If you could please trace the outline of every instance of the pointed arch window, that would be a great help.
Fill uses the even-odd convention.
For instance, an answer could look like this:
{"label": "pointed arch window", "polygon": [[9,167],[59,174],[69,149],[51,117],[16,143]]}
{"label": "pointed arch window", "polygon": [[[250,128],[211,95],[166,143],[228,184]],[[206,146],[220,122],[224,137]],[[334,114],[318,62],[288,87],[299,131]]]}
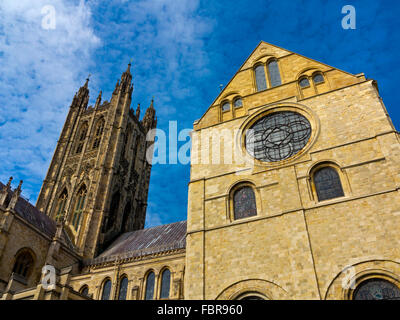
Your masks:
{"label": "pointed arch window", "polygon": [[75,209],[73,215],[72,224],[75,230],[78,230],[79,226],[80,226],[83,210],[85,204],[86,194],[86,187],[82,186],[79,191],[77,195],[77,198],[75,204]]}
{"label": "pointed arch window", "polygon": [[120,283],[119,289],[118,300],[126,300],[127,294],[128,280],[129,279],[125,276],[121,278]]}
{"label": "pointed arch window", "polygon": [[160,298],[163,299],[168,299],[170,295],[170,289],[171,277],[171,273],[169,269],[165,269],[162,273],[161,280],[161,287]]}
{"label": "pointed arch window", "polygon": [[97,149],[99,147],[101,140],[102,135],[104,130],[104,119],[100,119],[98,122],[96,127],[94,140],[93,145],[93,149]]}
{"label": "pointed arch window", "polygon": [[103,286],[101,300],[110,300],[110,298],[111,288],[112,284],[110,279],[108,279],[104,282]]}
{"label": "pointed arch window", "polygon": [[68,194],[66,189],[64,189],[64,190],[61,194],[58,200],[57,208],[56,211],[56,215],[55,219],[57,222],[61,222],[63,220],[64,214],[66,212],[64,212],[66,204],[68,198]]}
{"label": "pointed arch window", "polygon": [[83,128],[81,130],[80,134],[79,141],[84,141],[86,137],[87,131],[87,124],[84,124]]}
{"label": "pointed arch window", "polygon": [[268,71],[271,87],[275,87],[280,85],[282,84],[279,69],[278,62],[275,60],[271,60],[268,64]]}
{"label": "pointed arch window", "polygon": [[315,172],[313,178],[316,191],[319,202],[320,201],[328,200],[344,196],[344,194],[342,186],[338,172],[334,168],[327,166],[329,167],[324,167],[320,169]]}
{"label": "pointed arch window", "polygon": [[79,133],[79,137],[78,144],[76,150],[76,154],[77,154],[81,153],[83,148],[84,142],[86,138],[88,127],[87,123],[84,123],[81,128]]}
{"label": "pointed arch window", "polygon": [[154,290],[155,280],[155,276],[154,272],[150,272],[147,276],[146,279],[145,296],[145,300],[153,300],[154,298]]}
{"label": "pointed arch window", "polygon": [[264,65],[257,65],[254,70],[256,83],[257,91],[262,91],[267,89],[266,79],[265,74],[265,70]]}
{"label": "pointed arch window", "polygon": [[234,192],[233,198],[234,220],[241,219],[257,215],[256,200],[255,195],[253,189],[249,186],[245,186],[238,189]]}
{"label": "pointed arch window", "polygon": [[33,256],[30,252],[26,250],[23,250],[17,255],[15,263],[13,267],[12,272],[19,275],[24,278],[28,278],[33,268],[34,260]]}

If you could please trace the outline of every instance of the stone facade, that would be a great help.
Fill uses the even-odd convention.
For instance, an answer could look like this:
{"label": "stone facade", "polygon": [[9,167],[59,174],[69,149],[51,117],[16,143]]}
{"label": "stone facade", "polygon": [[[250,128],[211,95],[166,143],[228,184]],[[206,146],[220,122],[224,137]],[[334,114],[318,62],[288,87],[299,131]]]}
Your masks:
{"label": "stone facade", "polygon": [[[191,175],[189,191],[185,291],[185,299],[238,298],[244,291],[257,292],[270,299],[342,299],[348,296],[337,280],[349,271],[353,272],[350,280],[360,283],[363,277],[383,278],[398,286],[400,282],[399,263],[399,203],[400,151],[399,136],[392,124],[384,106],[375,81],[366,79],[363,74],[353,75],[261,41],[255,50],[212,104],[202,118],[194,123]],[[306,147],[295,156],[276,162],[262,162],[249,157],[242,137],[251,123],[265,115],[282,111],[292,111],[304,115],[312,125],[311,137]],[[338,172],[345,196],[326,201],[318,201],[313,178],[314,170],[328,164]],[[232,189],[241,184],[251,185],[254,190],[258,215],[235,221],[232,215]],[[272,59],[278,63],[282,84],[271,88],[267,66]],[[268,85],[268,90],[257,91],[254,68],[259,65],[264,66]],[[208,140],[224,131],[233,133],[229,144],[216,139]],[[224,146],[238,151],[231,164],[225,160]],[[220,146],[220,160],[213,164],[207,163],[207,156],[215,155]],[[323,81],[317,84],[312,80],[315,74],[323,75]],[[242,106],[234,107],[236,97],[241,97]],[[308,78],[308,85],[301,87],[299,81]],[[227,112],[221,108],[228,101],[231,106]]]}
{"label": "stone facade", "polygon": [[[122,280],[127,278],[126,299],[145,299],[150,273],[154,275],[153,298],[161,299],[162,276],[167,269],[170,273],[169,299],[354,299],[360,287],[374,278],[396,288],[400,288],[400,188],[400,136],[391,122],[374,80],[366,79],[364,74],[353,75],[262,41],[200,119],[194,122],[191,158],[191,179],[188,192],[188,223],[178,223],[143,230],[151,165],[144,160],[144,154],[154,141],[146,142],[146,134],[156,123],[153,103],[142,121],[129,109],[132,93],[131,76],[129,67],[117,84],[110,103],[101,103],[101,94],[93,108],[87,108],[88,94],[87,82],[75,96],[35,209],[30,210],[41,218],[42,225],[30,220],[21,204],[16,206],[20,191],[3,185],[0,195],[0,275],[2,299],[102,299],[106,282],[110,282],[109,299],[119,299]],[[303,116],[309,125],[309,136],[301,150],[276,161],[260,161],[251,156],[247,136],[257,121],[282,112],[290,112]],[[22,279],[11,270],[21,248],[31,248],[36,263],[28,279]],[[321,197],[321,186],[315,177],[324,170],[330,170],[340,190],[326,201]],[[235,197],[241,189],[251,190],[254,212],[239,220],[236,214],[239,205]],[[57,285],[52,289],[43,289],[40,280],[40,270],[45,263],[57,266]],[[75,228],[76,199],[84,183],[86,200],[79,229]],[[271,133],[278,149],[290,130],[281,128]],[[98,123],[104,119],[104,129],[98,146],[94,148]],[[264,74],[266,88],[261,89],[255,70]],[[262,136],[264,141],[272,136]]]}

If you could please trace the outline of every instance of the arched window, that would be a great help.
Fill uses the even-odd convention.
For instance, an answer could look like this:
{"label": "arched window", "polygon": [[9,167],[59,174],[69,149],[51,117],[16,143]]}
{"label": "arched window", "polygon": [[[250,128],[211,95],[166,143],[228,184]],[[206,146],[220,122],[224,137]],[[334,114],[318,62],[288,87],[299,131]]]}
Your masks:
{"label": "arched window", "polygon": [[339,175],[335,169],[331,167],[324,167],[314,172],[314,183],[318,198],[319,201],[323,201],[344,196],[344,194]]}
{"label": "arched window", "polygon": [[222,105],[222,111],[225,112],[230,110],[230,103],[228,102],[224,102]]}
{"label": "arched window", "polygon": [[243,103],[241,98],[239,97],[240,98],[236,98],[234,101],[234,106],[235,108],[239,108],[243,106]]}
{"label": "arched window", "polygon": [[87,131],[87,124],[84,124],[81,130],[80,134],[79,141],[84,141],[86,137]]}
{"label": "arched window", "polygon": [[94,149],[98,148],[100,144],[101,138],[104,128],[104,119],[100,119],[97,124],[95,132],[94,142],[93,143],[93,149]]}
{"label": "arched window", "polygon": [[65,188],[64,190],[61,194],[58,200],[57,208],[56,211],[56,215],[55,220],[59,222],[60,222],[63,220],[65,207],[67,201],[68,195],[67,191]]}
{"label": "arched window", "polygon": [[155,276],[154,272],[150,272],[147,276],[146,280],[145,295],[145,300],[153,300],[154,298],[154,290],[155,280]]}
{"label": "arched window", "polygon": [[169,270],[170,269],[166,269],[162,272],[161,281],[161,287],[160,298],[163,299],[168,299],[170,295],[170,290],[171,274]]}
{"label": "arched window", "polygon": [[23,250],[17,255],[15,263],[13,267],[12,272],[19,275],[24,278],[28,278],[33,268],[34,263],[34,259],[32,255],[29,251],[25,250]]}
{"label": "arched window", "polygon": [[110,298],[111,288],[112,284],[110,279],[107,279],[104,283],[103,285],[102,292],[101,300],[110,300]]}
{"label": "arched window", "polygon": [[315,84],[323,83],[324,82],[324,78],[322,74],[320,73],[315,74],[313,76],[313,80]]}
{"label": "arched window", "polygon": [[262,91],[267,89],[267,88],[264,65],[257,65],[254,70],[256,82],[257,91]]}
{"label": "arched window", "polygon": [[79,139],[76,151],[76,155],[77,154],[81,153],[83,148],[84,142],[86,138],[88,127],[87,123],[84,123],[81,128],[80,131],[79,135]]}
{"label": "arched window", "polygon": [[375,278],[375,279],[366,280],[359,285],[356,289],[353,295],[353,300],[400,300],[400,289],[394,284],[386,280],[382,279]]}
{"label": "arched window", "polygon": [[304,77],[299,80],[299,84],[301,88],[305,88],[310,86],[310,82],[309,82],[308,78]]}
{"label": "arched window", "polygon": [[126,300],[127,292],[128,283],[128,279],[125,275],[124,277],[122,277],[120,281],[119,290],[118,299],[121,300]]}
{"label": "arched window", "polygon": [[281,79],[278,64],[279,63],[275,60],[273,60],[268,63],[268,71],[271,87],[275,87],[281,85]]}
{"label": "arched window", "polygon": [[86,197],[86,187],[83,185],[77,194],[76,202],[75,203],[75,207],[72,220],[72,226],[73,224],[75,230],[78,230],[81,220]]}
{"label": "arched window", "polygon": [[79,291],[81,295],[88,297],[89,295],[89,289],[87,285],[84,285]]}
{"label": "arched window", "polygon": [[257,215],[256,202],[255,196],[254,192],[252,188],[248,186],[244,186],[234,192],[233,198],[233,202],[234,218],[235,220]]}

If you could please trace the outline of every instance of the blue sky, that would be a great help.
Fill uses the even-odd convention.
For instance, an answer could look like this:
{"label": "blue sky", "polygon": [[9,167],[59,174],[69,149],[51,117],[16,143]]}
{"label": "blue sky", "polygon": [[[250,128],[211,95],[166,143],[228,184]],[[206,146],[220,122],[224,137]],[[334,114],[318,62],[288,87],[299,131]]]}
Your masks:
{"label": "blue sky", "polygon": [[[168,121],[178,121],[178,129],[191,128],[194,120],[199,119],[220,91],[219,84],[226,84],[259,42],[263,40],[355,74],[364,72],[368,78],[377,79],[382,97],[396,128],[400,129],[400,112],[397,107],[397,76],[400,71],[398,56],[400,49],[400,2],[371,0],[355,1],[278,0],[268,1],[255,0],[251,1],[144,0],[140,1],[116,0],[109,1],[35,0],[1,0],[0,5],[0,180],[5,183],[10,175],[15,176],[14,187],[23,179],[23,196],[35,202],[44,178],[72,98],[89,73],[92,75],[90,85],[92,105],[101,89],[104,98],[109,100],[115,84],[131,59],[134,85],[132,108],[140,102],[143,111],[154,95],[159,128],[168,132]],[[187,185],[189,181],[190,165],[154,165],[150,185],[147,227],[186,219],[187,203]],[[357,30],[345,30],[341,28],[342,8],[346,4],[354,5],[357,15]],[[56,9],[56,29],[42,29],[43,7],[50,4]]]}

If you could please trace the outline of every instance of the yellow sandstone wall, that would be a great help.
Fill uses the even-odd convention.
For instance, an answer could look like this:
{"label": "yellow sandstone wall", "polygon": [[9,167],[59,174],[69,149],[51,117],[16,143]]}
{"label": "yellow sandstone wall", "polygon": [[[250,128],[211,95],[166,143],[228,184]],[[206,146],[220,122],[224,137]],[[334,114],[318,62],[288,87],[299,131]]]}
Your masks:
{"label": "yellow sandstone wall", "polygon": [[[194,139],[199,139],[193,145],[188,207],[188,226],[185,287],[185,299],[231,299],[246,291],[256,291],[271,299],[344,299],[344,291],[334,282],[348,266],[356,266],[355,275],[372,270],[378,274],[390,273],[392,282],[399,283],[398,262],[393,262],[390,270],[383,267],[376,271],[377,261],[396,261],[399,257],[400,187],[400,152],[399,135],[395,132],[378,92],[374,81],[365,79],[364,75],[352,75],[312,60],[262,42],[199,121],[194,124]],[[310,142],[298,155],[277,163],[223,163],[223,150],[219,158],[220,164],[201,163],[200,154],[212,154],[202,139],[207,134],[214,137],[222,130],[236,131],[228,148],[236,148],[246,155],[240,135],[249,122],[267,111],[296,111],[307,117],[313,130]],[[319,203],[311,179],[312,167],[328,161],[338,170],[345,196]],[[257,207],[257,216],[234,221],[229,191],[240,181],[254,185]],[[266,62],[271,56],[278,60],[283,85],[256,93],[253,66],[259,62]],[[222,117],[221,103],[239,96],[244,100],[239,116],[231,105],[230,115]],[[310,86],[305,93],[297,83],[301,76],[309,76]],[[324,83],[315,85],[311,76],[318,71],[324,75]],[[214,140],[212,145],[223,147],[227,143]]]}
{"label": "yellow sandstone wall", "polygon": [[170,299],[183,299],[183,286],[185,255],[185,251],[181,251],[167,255],[155,255],[147,257],[135,259],[131,261],[126,261],[114,262],[107,264],[87,267],[82,274],[72,277],[70,284],[75,291],[79,292],[84,285],[88,286],[89,292],[93,299],[100,300],[102,295],[103,284],[106,279],[112,280],[112,287],[110,297],[111,300],[118,300],[119,284],[120,281],[125,275],[128,279],[127,300],[143,300],[145,295],[145,289],[146,277],[151,270],[155,275],[155,297],[159,300],[161,287],[161,274],[167,267],[171,272],[170,295]]}

